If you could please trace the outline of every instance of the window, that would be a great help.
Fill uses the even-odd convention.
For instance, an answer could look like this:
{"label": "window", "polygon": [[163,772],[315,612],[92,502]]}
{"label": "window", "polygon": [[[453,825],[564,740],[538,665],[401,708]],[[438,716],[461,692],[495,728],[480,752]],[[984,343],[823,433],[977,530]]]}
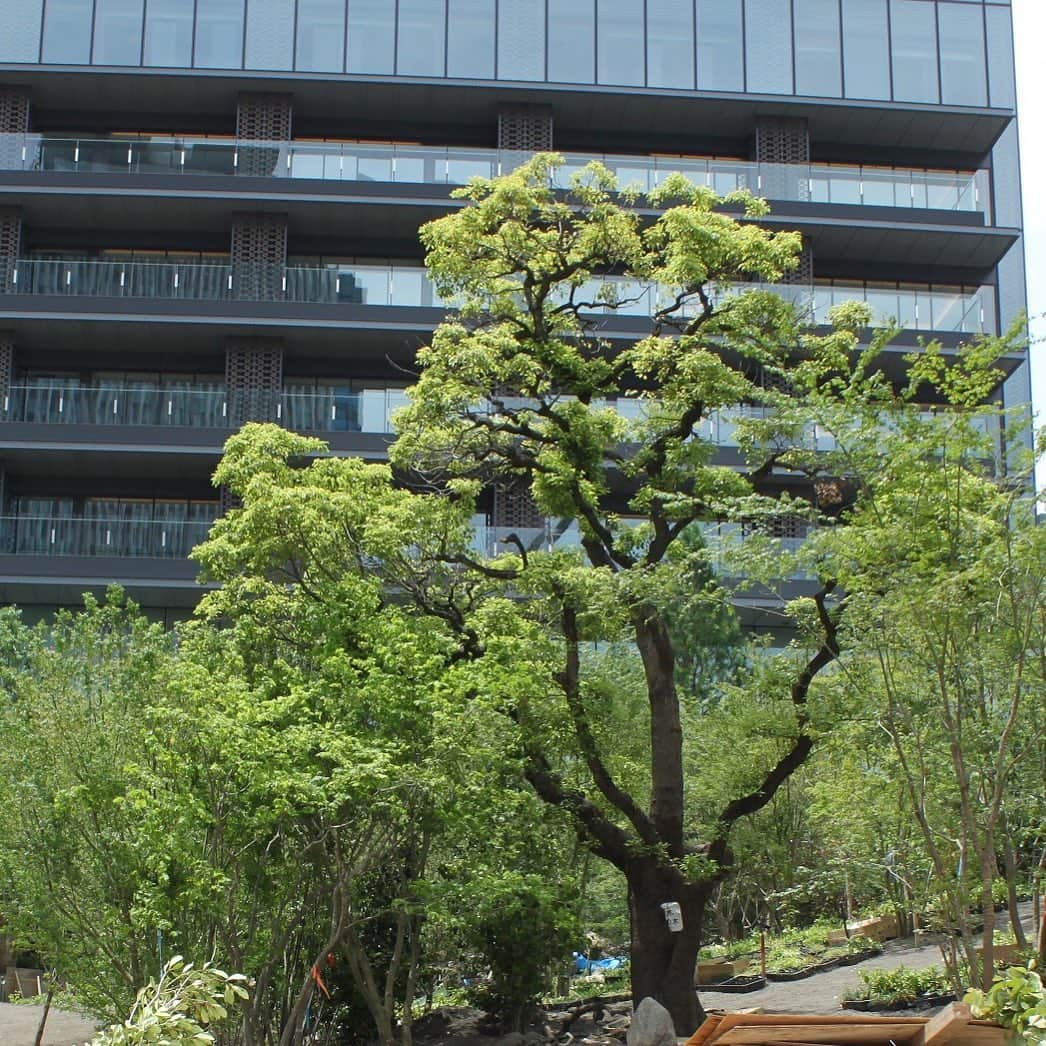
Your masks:
{"label": "window", "polygon": [[495,0],[448,0],[448,36],[447,75],[451,77],[493,79],[494,75],[495,31]]}
{"label": "window", "polygon": [[934,5],[920,0],[891,0],[892,65],[894,98],[898,100],[922,102],[938,102],[936,29]]}
{"label": "window", "polygon": [[886,100],[890,98],[890,66],[887,0],[843,0],[842,4],[845,75],[845,91],[848,98]]}
{"label": "window", "polygon": [[194,65],[203,68],[241,68],[243,56],[243,36],[244,0],[202,0],[197,7]]}
{"label": "window", "polygon": [[42,0],[0,0],[0,62],[35,63],[40,59]]}
{"label": "window", "polygon": [[792,53],[791,34],[788,30],[792,23],[789,0],[745,0],[746,90],[753,93],[792,94]]}
{"label": "window", "polygon": [[545,19],[544,4],[537,4],[530,0],[499,0],[498,6],[497,69],[497,78],[508,80],[539,81],[545,78]]}
{"label": "window", "polygon": [[597,77],[599,83],[619,85],[643,85],[645,81],[645,70],[643,40],[644,36],[644,0],[599,0],[597,31]]}
{"label": "window", "polygon": [[842,97],[839,9],[837,0],[794,0],[796,91],[801,95],[820,97]]}
{"label": "window", "polygon": [[46,63],[67,64],[89,64],[92,30],[93,0],[49,0],[46,6],[43,29],[42,61]]}
{"label": "window", "polygon": [[698,88],[702,90],[739,92],[744,90],[744,65],[742,51],[742,21],[741,0],[698,0],[696,36],[697,42],[697,70]]}
{"label": "window", "polygon": [[92,63],[106,65],[140,65],[143,22],[143,0],[96,0]]}
{"label": "window", "polygon": [[[245,67],[249,69],[270,70],[290,70],[293,63],[295,0],[251,0],[247,9],[247,22],[245,40]],[[201,0],[200,6],[210,1]]]}
{"label": "window", "polygon": [[985,8],[987,27],[988,55],[990,83],[990,106],[1012,108],[1016,105],[1014,75],[1013,37],[1010,10],[1000,7],[990,6]]}
{"label": "window", "polygon": [[595,74],[594,55],[592,45],[595,37],[594,24],[595,19],[594,0],[548,0],[548,79],[553,82],[566,83],[593,83]]}
{"label": "window", "polygon": [[954,3],[939,3],[938,14],[942,100],[945,104],[984,106],[987,102],[984,26],[981,9]]}
{"label": "window", "polygon": [[647,82],[649,86],[692,89],[694,85],[693,8],[690,0],[647,0]]}
{"label": "window", "polygon": [[148,66],[173,67],[187,67],[191,64],[193,27],[193,0],[148,0],[147,4],[145,25],[144,64]]}
{"label": "window", "polygon": [[349,72],[362,73],[390,73],[394,71],[395,37],[395,5],[389,0],[349,0],[347,32],[347,66]]}
{"label": "window", "polygon": [[342,72],[344,64],[345,22],[345,0],[298,0],[295,58],[295,69],[306,71]]}
{"label": "window", "polygon": [[399,0],[399,14],[397,44],[397,73],[404,75],[431,76],[444,76],[444,0]]}

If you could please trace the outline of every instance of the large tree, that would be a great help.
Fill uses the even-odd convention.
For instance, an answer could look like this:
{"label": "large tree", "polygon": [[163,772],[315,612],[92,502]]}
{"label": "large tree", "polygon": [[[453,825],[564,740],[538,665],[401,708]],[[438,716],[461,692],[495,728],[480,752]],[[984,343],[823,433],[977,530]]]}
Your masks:
{"label": "large tree", "polygon": [[[858,305],[837,310],[828,331],[812,335],[786,288],[761,288],[796,269],[801,237],[758,226],[766,205],[742,193],[725,199],[674,176],[644,199],[620,190],[605,168],[589,166],[562,192],[550,187],[558,159],[545,154],[498,180],[475,180],[459,194],[466,206],[422,229],[429,271],[441,295],[458,308],[418,356],[419,373],[392,452],[394,468],[326,457],[320,443],[253,426],[232,439],[216,475],[243,503],[216,525],[201,555],[210,578],[328,606],[344,597],[344,577],[365,573],[381,580],[387,613],[437,622],[445,641],[442,689],[455,713],[498,739],[536,795],[569,818],[589,849],[622,871],[628,886],[634,998],[655,997],[670,1010],[679,1033],[691,1033],[701,1014],[692,983],[707,901],[732,862],[730,836],[738,821],[763,809],[814,749],[811,698],[816,678],[839,657],[842,601],[829,574],[785,607],[796,639],[782,656],[751,658],[745,682],[711,686],[691,673],[703,663],[717,678],[744,659],[690,658],[685,688],[677,677],[681,627],[705,632],[685,639],[691,650],[722,645],[729,592],[703,569],[717,554],[694,536],[709,520],[747,531],[745,570],[770,582],[776,571],[772,537],[782,517],[837,517],[856,493],[810,455],[812,406],[851,400],[866,405],[890,394],[873,357],[857,348],[868,311]],[[546,525],[502,529],[495,547],[474,526],[492,490]],[[635,666],[608,683],[605,658],[591,654],[623,650]],[[735,424],[741,454],[722,454],[712,429]],[[680,907],[683,928],[670,927],[664,905]],[[693,613],[696,578],[707,613]],[[622,689],[632,712],[621,715]]]}

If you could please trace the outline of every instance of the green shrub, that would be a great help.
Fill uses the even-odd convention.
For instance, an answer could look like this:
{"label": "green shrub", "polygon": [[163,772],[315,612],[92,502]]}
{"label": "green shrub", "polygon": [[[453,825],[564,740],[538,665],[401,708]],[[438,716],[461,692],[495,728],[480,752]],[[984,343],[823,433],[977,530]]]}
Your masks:
{"label": "green shrub", "polygon": [[1011,967],[994,978],[993,986],[987,993],[977,990],[971,990],[964,996],[964,1001],[969,1004],[975,1017],[994,1021],[1006,1028],[1014,1030],[1026,1044],[1046,1044],[1046,989],[1039,974],[1030,962],[1027,968]]}
{"label": "green shrub", "polygon": [[849,1000],[872,1001],[879,1003],[901,1005],[912,1002],[921,996],[951,993],[952,988],[943,970],[935,966],[921,969],[911,969],[903,967],[891,970],[880,970],[860,971],[862,985],[854,989],[845,997]]}

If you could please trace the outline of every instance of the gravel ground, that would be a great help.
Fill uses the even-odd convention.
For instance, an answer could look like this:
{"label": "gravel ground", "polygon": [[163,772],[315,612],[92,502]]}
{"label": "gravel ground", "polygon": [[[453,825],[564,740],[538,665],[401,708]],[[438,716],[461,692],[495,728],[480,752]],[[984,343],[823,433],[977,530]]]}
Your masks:
{"label": "gravel ground", "polygon": [[[706,1009],[720,1009],[731,1011],[757,1006],[772,1012],[833,1014],[842,1012],[841,999],[846,989],[860,983],[859,971],[873,969],[916,968],[943,964],[937,938],[927,935],[887,942],[881,955],[854,966],[837,968],[799,981],[770,983],[763,990],[742,994],[722,993],[706,990],[700,992],[701,1002]],[[1022,922],[1031,937],[1032,933],[1031,906],[1029,902],[1021,905]],[[937,1010],[923,1010],[919,1015],[930,1015]],[[1004,914],[1000,914],[1000,919],[1008,919]],[[898,1011],[911,1015],[913,1011]]]}

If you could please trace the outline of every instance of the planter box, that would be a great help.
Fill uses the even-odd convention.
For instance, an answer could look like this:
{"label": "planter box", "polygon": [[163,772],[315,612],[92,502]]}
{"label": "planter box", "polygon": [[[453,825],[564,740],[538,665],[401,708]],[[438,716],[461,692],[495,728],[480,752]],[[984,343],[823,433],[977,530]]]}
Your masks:
{"label": "planter box", "polygon": [[863,1012],[874,1012],[904,1010],[919,1010],[942,1006],[955,1001],[954,994],[920,996],[914,999],[904,999],[888,1001],[882,1000],[843,1000],[842,1004],[845,1009]]}
{"label": "planter box", "polygon": [[872,949],[866,949],[840,957],[837,961],[839,966],[843,967],[856,965],[882,953],[878,950]]}
{"label": "planter box", "polygon": [[[850,936],[859,935],[875,941],[881,942],[894,939],[899,936],[898,921],[896,915],[887,915],[850,924],[848,926]],[[829,933],[827,939],[828,945],[838,945],[846,943],[848,937],[846,931],[839,929]]]}
{"label": "planter box", "polygon": [[809,977],[818,972],[818,967],[814,966],[809,966],[802,969],[793,971],[774,973],[768,972],[766,976],[769,981],[774,982],[787,982],[800,980]]}
{"label": "planter box", "polygon": [[10,1000],[16,994],[22,997],[32,997],[46,993],[48,989],[48,982],[45,971],[7,966],[4,984],[4,1000]]}
{"label": "planter box", "polygon": [[736,977],[744,972],[750,964],[750,959],[739,959],[734,961],[716,960],[698,961],[695,970],[695,985],[706,985],[728,980]]}

